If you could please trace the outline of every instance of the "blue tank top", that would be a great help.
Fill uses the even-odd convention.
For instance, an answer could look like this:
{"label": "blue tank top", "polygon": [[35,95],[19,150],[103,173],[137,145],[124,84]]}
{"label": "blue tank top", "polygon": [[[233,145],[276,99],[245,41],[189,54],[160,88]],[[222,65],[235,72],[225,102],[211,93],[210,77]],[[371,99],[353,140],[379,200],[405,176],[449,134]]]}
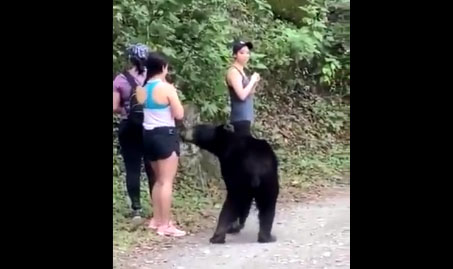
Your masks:
{"label": "blue tank top", "polygon": [[147,97],[144,104],[144,115],[143,126],[145,130],[151,130],[158,127],[175,127],[175,122],[169,105],[164,105],[156,103],[152,97],[153,96],[153,92],[156,86],[162,81],[160,80],[147,81],[149,82],[145,85],[145,89],[147,93]]}
{"label": "blue tank top", "polygon": [[164,109],[168,107],[168,104],[166,105],[159,104],[154,101],[152,97],[153,92],[158,83],[162,81],[158,80],[153,80],[155,81],[150,81],[145,85],[145,89],[147,93],[147,97],[145,102],[144,104],[144,108],[147,109]]}

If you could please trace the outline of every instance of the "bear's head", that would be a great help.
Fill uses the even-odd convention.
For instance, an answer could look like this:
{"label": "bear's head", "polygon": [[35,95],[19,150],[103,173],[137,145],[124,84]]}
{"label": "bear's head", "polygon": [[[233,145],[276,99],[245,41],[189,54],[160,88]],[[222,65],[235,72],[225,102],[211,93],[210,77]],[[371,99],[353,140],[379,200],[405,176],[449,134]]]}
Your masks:
{"label": "bear's head", "polygon": [[208,151],[218,156],[219,156],[224,152],[227,145],[229,145],[232,140],[236,138],[233,125],[229,124],[216,125],[208,124],[200,124],[190,128],[183,128],[180,133],[181,137],[184,142],[192,143],[203,149]]}

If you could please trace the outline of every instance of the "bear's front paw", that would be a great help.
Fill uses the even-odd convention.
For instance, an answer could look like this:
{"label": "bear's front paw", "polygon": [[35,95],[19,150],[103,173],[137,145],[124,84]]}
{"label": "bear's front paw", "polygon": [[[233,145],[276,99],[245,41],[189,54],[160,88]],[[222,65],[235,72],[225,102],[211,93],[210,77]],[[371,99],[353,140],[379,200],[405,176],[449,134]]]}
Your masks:
{"label": "bear's front paw", "polygon": [[211,242],[209,243],[216,244],[224,244],[225,242],[225,236],[219,236],[213,235],[215,236],[211,237],[209,241]]}

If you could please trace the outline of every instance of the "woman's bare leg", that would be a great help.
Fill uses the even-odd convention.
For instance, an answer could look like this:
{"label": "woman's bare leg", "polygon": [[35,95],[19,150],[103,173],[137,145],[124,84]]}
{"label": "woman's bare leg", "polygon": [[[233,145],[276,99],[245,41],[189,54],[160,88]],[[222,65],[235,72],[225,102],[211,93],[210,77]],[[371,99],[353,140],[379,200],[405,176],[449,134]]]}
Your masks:
{"label": "woman's bare leg", "polygon": [[[168,225],[171,217],[172,191],[173,182],[177,172],[179,158],[174,151],[171,156],[164,160],[157,160],[157,170],[159,171],[158,182],[156,182],[159,187],[156,192],[158,198],[160,222],[163,225]],[[153,196],[155,195],[153,190]]]}
{"label": "woman's bare leg", "polygon": [[158,168],[157,161],[151,162],[151,164],[154,173],[154,177],[155,181],[153,186],[152,188],[152,192],[151,197],[153,209],[153,218],[155,222],[156,225],[159,225],[161,223],[161,219],[162,219],[160,207],[161,207],[160,200],[160,190],[161,186],[160,181],[160,172]]}

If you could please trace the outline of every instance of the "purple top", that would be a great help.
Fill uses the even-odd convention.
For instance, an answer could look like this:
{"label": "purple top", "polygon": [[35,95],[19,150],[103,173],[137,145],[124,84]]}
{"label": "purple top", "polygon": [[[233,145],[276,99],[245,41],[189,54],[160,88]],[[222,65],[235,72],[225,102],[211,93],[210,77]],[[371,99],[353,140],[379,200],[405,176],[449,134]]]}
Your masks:
{"label": "purple top", "polygon": [[[131,87],[127,80],[125,76],[121,73],[121,74],[117,75],[114,80],[113,83],[113,90],[114,92],[118,92],[120,95],[121,118],[127,118],[128,113],[130,108],[129,106],[131,93]],[[145,80],[145,73],[142,75],[138,75],[138,74],[135,70],[129,70],[130,74],[134,77],[136,81],[139,86],[142,86]]]}

